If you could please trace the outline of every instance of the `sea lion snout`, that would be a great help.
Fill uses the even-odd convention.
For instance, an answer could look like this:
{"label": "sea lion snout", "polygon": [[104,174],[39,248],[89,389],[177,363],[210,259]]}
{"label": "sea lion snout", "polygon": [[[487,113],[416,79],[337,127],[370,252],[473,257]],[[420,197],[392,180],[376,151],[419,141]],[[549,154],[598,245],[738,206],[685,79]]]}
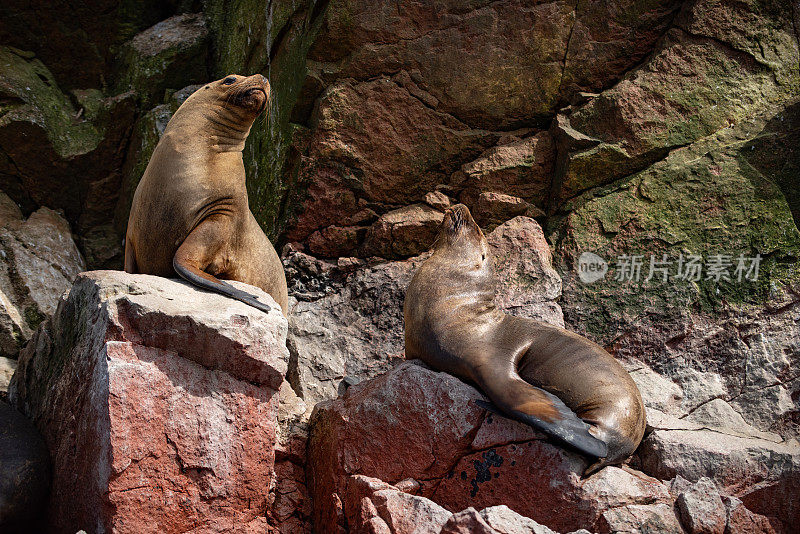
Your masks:
{"label": "sea lion snout", "polygon": [[271,88],[268,79],[260,74],[255,74],[247,77],[233,74],[222,79],[217,82],[222,88],[227,90],[230,97],[226,100],[237,106],[248,110],[256,114],[260,114],[266,108],[271,92]]}
{"label": "sea lion snout", "polygon": [[452,237],[457,235],[466,230],[468,232],[483,236],[482,232],[477,224],[474,220],[468,208],[462,204],[458,204],[447,209],[443,220],[440,227],[440,233],[445,233]]}

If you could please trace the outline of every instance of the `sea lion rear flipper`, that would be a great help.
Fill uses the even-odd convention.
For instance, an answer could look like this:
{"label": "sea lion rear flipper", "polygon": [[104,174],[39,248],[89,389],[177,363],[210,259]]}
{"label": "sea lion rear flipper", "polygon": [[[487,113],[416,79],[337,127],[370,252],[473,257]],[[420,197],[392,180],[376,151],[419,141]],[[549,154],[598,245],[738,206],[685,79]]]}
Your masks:
{"label": "sea lion rear flipper", "polygon": [[224,281],[220,280],[205,272],[200,270],[195,267],[181,264],[174,258],[173,261],[173,267],[178,275],[182,278],[193,284],[208,290],[222,294],[245,303],[267,313],[271,310],[270,306],[259,301],[254,295],[238,289]]}
{"label": "sea lion rear flipper", "polygon": [[[497,404],[503,416],[512,418],[529,425],[582,453],[598,458],[604,458],[608,452],[607,444],[589,433],[590,425],[583,421],[557,397],[544,390],[531,385],[517,377],[511,378],[512,382],[501,389]],[[498,408],[483,401],[476,400],[475,403],[491,411],[497,412]],[[494,397],[497,391],[482,385],[484,390],[490,397]]]}
{"label": "sea lion rear flipper", "polygon": [[203,268],[209,265],[216,251],[208,243],[215,243],[213,232],[219,232],[218,222],[209,217],[200,224],[187,238],[181,245],[173,258],[173,268],[180,277],[195,285],[214,292],[222,294],[266,312],[271,310],[270,306],[259,301],[256,296],[238,289],[227,283],[204,271]]}

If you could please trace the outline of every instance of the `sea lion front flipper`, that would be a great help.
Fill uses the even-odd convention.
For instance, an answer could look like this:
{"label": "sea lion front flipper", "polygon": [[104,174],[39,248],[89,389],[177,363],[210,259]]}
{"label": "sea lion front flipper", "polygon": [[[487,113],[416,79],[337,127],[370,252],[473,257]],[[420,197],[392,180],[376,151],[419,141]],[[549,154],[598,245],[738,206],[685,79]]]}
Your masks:
{"label": "sea lion front flipper", "polygon": [[[607,444],[589,433],[590,425],[583,421],[557,397],[544,390],[531,385],[517,377],[506,377],[506,385],[499,388],[487,387],[485,382],[480,384],[484,392],[493,400],[504,416],[512,418],[535,428],[578,451],[596,458],[604,458],[608,452]],[[476,404],[486,407],[483,402],[475,400]]]}
{"label": "sea lion front flipper", "polygon": [[204,271],[218,252],[211,239],[219,229],[219,222],[210,217],[195,228],[181,245],[173,258],[173,268],[180,277],[197,286],[229,297],[254,307],[264,312],[269,312],[272,307],[259,301],[256,296],[238,289],[227,283]]}

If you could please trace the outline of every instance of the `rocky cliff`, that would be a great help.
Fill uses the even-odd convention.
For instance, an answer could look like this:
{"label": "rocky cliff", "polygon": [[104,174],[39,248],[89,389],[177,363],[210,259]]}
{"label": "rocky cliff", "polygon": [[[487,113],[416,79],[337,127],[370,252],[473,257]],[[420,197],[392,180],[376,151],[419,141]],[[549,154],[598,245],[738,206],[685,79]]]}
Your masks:
{"label": "rocky cliff", "polygon": [[[500,504],[559,531],[586,527],[595,531],[790,532],[798,522],[798,442],[800,435],[800,271],[800,153],[800,10],[795,3],[688,0],[398,2],[355,0],[170,0],[106,0],[93,6],[10,0],[0,8],[0,396],[4,393],[23,346],[28,359],[42,338],[60,336],[51,319],[63,291],[87,292],[88,277],[71,287],[81,269],[120,269],[122,241],[132,194],[168,119],[198,84],[231,73],[264,73],[274,86],[269,112],[255,124],[244,152],[251,209],[284,258],[292,299],[287,336],[288,354],[280,409],[269,408],[270,419],[282,429],[269,450],[275,483],[257,514],[285,533],[338,528],[372,532],[405,532],[403,525],[426,524],[429,532],[499,531],[523,520],[493,509]],[[498,304],[506,311],[568,326],[603,345],[623,362],[639,385],[648,409],[649,433],[628,467],[583,484],[572,479],[574,461],[518,428],[490,429],[494,423],[469,404],[471,389],[442,412],[424,413],[401,385],[419,374],[432,387],[458,391],[468,386],[403,363],[402,304],[405,287],[432,240],[445,208],[456,202],[466,203],[487,233],[498,263]],[[390,454],[400,427],[419,428],[428,417],[435,428],[456,425],[462,435],[436,434],[448,452],[430,456],[430,442],[401,438],[421,451],[412,461],[405,450]],[[536,458],[566,486],[540,501],[512,496],[529,482]],[[209,499],[201,496],[190,506],[202,516]]]}

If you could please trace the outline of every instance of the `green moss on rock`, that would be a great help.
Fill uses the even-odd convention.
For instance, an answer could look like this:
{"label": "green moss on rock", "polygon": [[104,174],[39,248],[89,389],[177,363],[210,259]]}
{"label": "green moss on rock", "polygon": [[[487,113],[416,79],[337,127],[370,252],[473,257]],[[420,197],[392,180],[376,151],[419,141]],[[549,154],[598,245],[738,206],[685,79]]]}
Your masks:
{"label": "green moss on rock", "polygon": [[207,70],[209,35],[203,14],[185,14],[172,17],[153,26],[135,36],[122,47],[118,64],[116,88],[118,92],[131,89],[137,92],[145,108],[162,101],[166,90],[173,90],[193,84],[208,82],[208,74]]}
{"label": "green moss on rock", "polygon": [[103,136],[92,123],[80,119],[77,111],[64,93],[60,91],[51,73],[43,64],[28,53],[9,47],[0,47],[0,117],[0,129],[13,122],[26,122],[44,130],[58,155],[63,158],[88,153],[97,147]]}
{"label": "green moss on rock", "polygon": [[[610,340],[618,330],[645,315],[669,321],[669,317],[694,309],[713,314],[726,303],[745,305],[764,305],[776,287],[800,280],[800,236],[785,195],[772,179],[750,163],[753,139],[758,137],[773,113],[722,131],[688,147],[675,151],[662,161],[633,176],[583,195],[566,206],[570,213],[552,224],[551,228],[565,281],[565,310],[570,323],[600,339]],[[678,256],[701,255],[706,265],[713,254],[729,255],[734,265],[728,269],[732,278],[737,256],[762,257],[757,281],[707,279],[705,264],[701,280],[696,282],[672,278],[664,283],[658,275],[646,283],[651,254],[659,261],[664,253],[671,260],[670,275],[676,274]],[[608,260],[610,269],[605,279],[589,284],[582,283],[576,274],[579,255],[588,250]],[[643,257],[640,280],[616,280],[619,273],[617,259],[623,255],[639,255]]]}

